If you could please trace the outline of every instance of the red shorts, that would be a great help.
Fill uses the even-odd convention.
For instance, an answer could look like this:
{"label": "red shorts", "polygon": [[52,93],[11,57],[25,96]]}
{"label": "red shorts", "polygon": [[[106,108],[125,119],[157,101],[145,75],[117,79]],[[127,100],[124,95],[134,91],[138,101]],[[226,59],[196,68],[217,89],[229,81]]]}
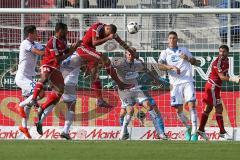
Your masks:
{"label": "red shorts", "polygon": [[102,55],[102,53],[96,51],[96,49],[88,47],[82,46],[81,46],[76,49],[78,50],[76,50],[79,56],[88,63],[88,67],[91,69],[92,68],[98,64],[100,59]]}
{"label": "red shorts", "polygon": [[221,104],[221,99],[220,94],[221,88],[217,86],[216,85],[209,82],[208,81],[205,85],[205,91],[204,95],[203,102],[207,104],[207,105],[216,106],[220,104]]}
{"label": "red shorts", "polygon": [[48,80],[50,80],[50,82],[54,85],[58,87],[60,87],[64,86],[64,80],[62,74],[59,70],[60,69],[57,69],[47,65],[42,65],[40,69],[41,69],[41,74],[44,74],[48,76]]}

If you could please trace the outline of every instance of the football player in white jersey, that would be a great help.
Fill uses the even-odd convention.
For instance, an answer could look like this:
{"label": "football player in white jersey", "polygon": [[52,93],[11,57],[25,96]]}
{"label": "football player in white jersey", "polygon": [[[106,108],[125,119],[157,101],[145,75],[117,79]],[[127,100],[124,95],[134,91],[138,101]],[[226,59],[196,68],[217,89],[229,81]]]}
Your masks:
{"label": "football player in white jersey", "polygon": [[[17,109],[19,113],[22,118],[22,124],[23,125],[19,126],[19,130],[28,138],[31,139],[31,135],[29,133],[27,126],[27,122],[29,117],[31,105],[29,102],[30,102],[32,96],[32,92],[35,85],[35,80],[32,78],[36,76],[36,72],[35,69],[37,64],[38,56],[42,56],[44,53],[44,47],[35,41],[38,39],[36,28],[36,26],[32,25],[28,25],[30,26],[25,26],[24,29],[25,40],[22,41],[20,46],[19,59],[18,69],[16,74],[15,81],[18,87],[21,88],[22,94],[22,95],[25,99],[24,101],[20,103],[17,107]],[[40,94],[41,97],[43,97],[43,94]]]}
{"label": "football player in white jersey", "polygon": [[78,52],[74,52],[71,56],[64,60],[61,65],[61,71],[64,78],[65,87],[64,89],[63,100],[67,107],[67,112],[65,116],[65,123],[64,128],[61,134],[60,133],[61,138],[64,138],[68,140],[71,140],[71,138],[69,134],[69,130],[74,120],[75,109],[77,96],[77,87],[80,70],[81,65],[82,67],[83,62],[81,58],[77,53]]}
{"label": "football player in white jersey", "polygon": [[[119,88],[118,92],[120,99],[122,103],[122,108],[121,112],[126,110],[126,111],[126,115],[124,117],[123,124],[121,128],[120,138],[121,140],[125,140],[129,138],[129,134],[127,128],[127,127],[130,122],[134,112],[134,110],[133,106],[137,103],[142,104],[146,111],[148,111],[153,122],[155,128],[158,135],[161,139],[167,139],[167,137],[165,133],[164,132],[164,127],[162,118],[159,111],[157,107],[150,104],[149,99],[144,93],[141,86],[138,81],[139,76],[139,72],[145,72],[146,70],[145,65],[139,60],[135,59],[134,54],[133,56],[130,52],[126,51],[126,57],[124,58],[119,58],[113,61],[112,63],[113,65],[116,70],[118,76],[121,81],[126,84],[132,85],[135,86],[129,89],[121,90]],[[136,48],[132,48],[133,51]],[[121,113],[121,114],[125,114],[125,113]]]}
{"label": "football player in white jersey", "polygon": [[[65,116],[65,124],[63,130],[60,135],[61,138],[64,138],[68,140],[72,140],[69,134],[69,130],[74,120],[75,109],[77,96],[77,87],[80,70],[81,65],[82,67],[83,62],[80,56],[75,52],[73,54],[66,59],[62,61],[60,68],[60,70],[63,76],[64,80],[64,87],[63,100],[67,107],[67,112]],[[52,105],[52,106],[43,111],[43,113],[41,116],[41,118],[37,124],[37,132],[41,135],[43,134],[42,127],[42,123],[50,112],[51,112],[54,107],[54,105]]]}
{"label": "football player in white jersey", "polygon": [[[186,140],[196,141],[198,140],[198,136],[196,132],[197,130],[197,115],[195,103],[196,102],[196,98],[194,86],[194,80],[192,74],[192,65],[196,65],[197,61],[192,55],[189,50],[183,47],[179,47],[177,44],[178,40],[178,36],[176,32],[172,31],[168,35],[168,48],[162,51],[158,61],[159,63],[167,68],[170,83],[172,87],[170,92],[171,100],[171,106],[175,108],[177,112],[178,117],[181,121],[187,128],[185,136]],[[188,119],[185,115],[183,111],[183,104],[185,103],[190,107],[191,126],[188,125]]]}

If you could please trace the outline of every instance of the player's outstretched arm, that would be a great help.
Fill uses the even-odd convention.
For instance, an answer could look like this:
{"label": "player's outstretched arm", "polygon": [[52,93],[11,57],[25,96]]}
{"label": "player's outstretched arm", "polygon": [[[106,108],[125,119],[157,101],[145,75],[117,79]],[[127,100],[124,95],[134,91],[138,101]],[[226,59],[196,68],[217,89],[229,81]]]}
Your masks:
{"label": "player's outstretched arm", "polygon": [[45,51],[45,49],[42,45],[39,44],[35,45],[33,48],[32,46],[31,52],[35,54],[40,56],[44,55]]}
{"label": "player's outstretched arm", "polygon": [[44,55],[45,51],[43,50],[41,50],[34,48],[32,49],[32,53],[33,53],[40,56]]}
{"label": "player's outstretched arm", "polygon": [[223,73],[218,73],[219,78],[223,81],[228,81],[232,82],[239,83],[240,79],[240,77],[238,76],[229,77],[224,75]]}
{"label": "player's outstretched arm", "polygon": [[110,34],[110,35],[104,38],[100,39],[98,37],[94,36],[93,35],[92,42],[93,46],[98,46],[108,41],[109,40],[115,39],[114,38],[115,35],[114,34]]}
{"label": "player's outstretched arm", "polygon": [[62,55],[57,55],[56,58],[58,62],[62,62],[64,60],[68,57],[72,55],[76,49],[77,48],[77,44],[75,43],[73,44],[68,48],[66,50],[64,54]]}
{"label": "player's outstretched arm", "polygon": [[127,43],[122,40],[118,35],[119,34],[115,34],[115,37],[114,37],[117,42],[126,50],[130,52],[131,54],[135,54],[136,50],[130,49],[132,48],[128,46]]}

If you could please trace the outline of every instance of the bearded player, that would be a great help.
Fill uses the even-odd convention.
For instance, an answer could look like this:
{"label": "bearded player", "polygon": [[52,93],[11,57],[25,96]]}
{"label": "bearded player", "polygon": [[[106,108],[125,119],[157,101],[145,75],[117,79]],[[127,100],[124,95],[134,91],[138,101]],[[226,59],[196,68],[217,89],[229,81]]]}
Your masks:
{"label": "bearded player", "polygon": [[219,54],[212,64],[211,68],[211,72],[209,76],[208,80],[205,85],[205,93],[203,101],[206,105],[206,106],[203,113],[202,114],[200,124],[198,131],[198,134],[204,138],[205,140],[209,140],[205,132],[205,126],[207,122],[208,118],[209,115],[213,108],[214,107],[215,107],[216,117],[217,122],[220,129],[220,137],[226,140],[232,140],[232,138],[226,131],[224,127],[223,116],[222,117],[223,107],[220,95],[222,83],[222,81],[229,81],[234,82],[239,84],[240,77],[238,76],[230,77],[228,76],[229,64],[228,53],[229,55],[229,47],[226,45],[221,45],[219,48]]}

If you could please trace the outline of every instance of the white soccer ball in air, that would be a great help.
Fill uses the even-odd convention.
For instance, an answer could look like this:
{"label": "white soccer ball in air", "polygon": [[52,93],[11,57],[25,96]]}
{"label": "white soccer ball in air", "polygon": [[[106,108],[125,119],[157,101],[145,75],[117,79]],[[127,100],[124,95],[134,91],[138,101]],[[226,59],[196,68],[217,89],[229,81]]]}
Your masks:
{"label": "white soccer ball in air", "polygon": [[130,34],[134,34],[137,33],[140,28],[139,24],[136,22],[129,22],[127,26],[127,29]]}

